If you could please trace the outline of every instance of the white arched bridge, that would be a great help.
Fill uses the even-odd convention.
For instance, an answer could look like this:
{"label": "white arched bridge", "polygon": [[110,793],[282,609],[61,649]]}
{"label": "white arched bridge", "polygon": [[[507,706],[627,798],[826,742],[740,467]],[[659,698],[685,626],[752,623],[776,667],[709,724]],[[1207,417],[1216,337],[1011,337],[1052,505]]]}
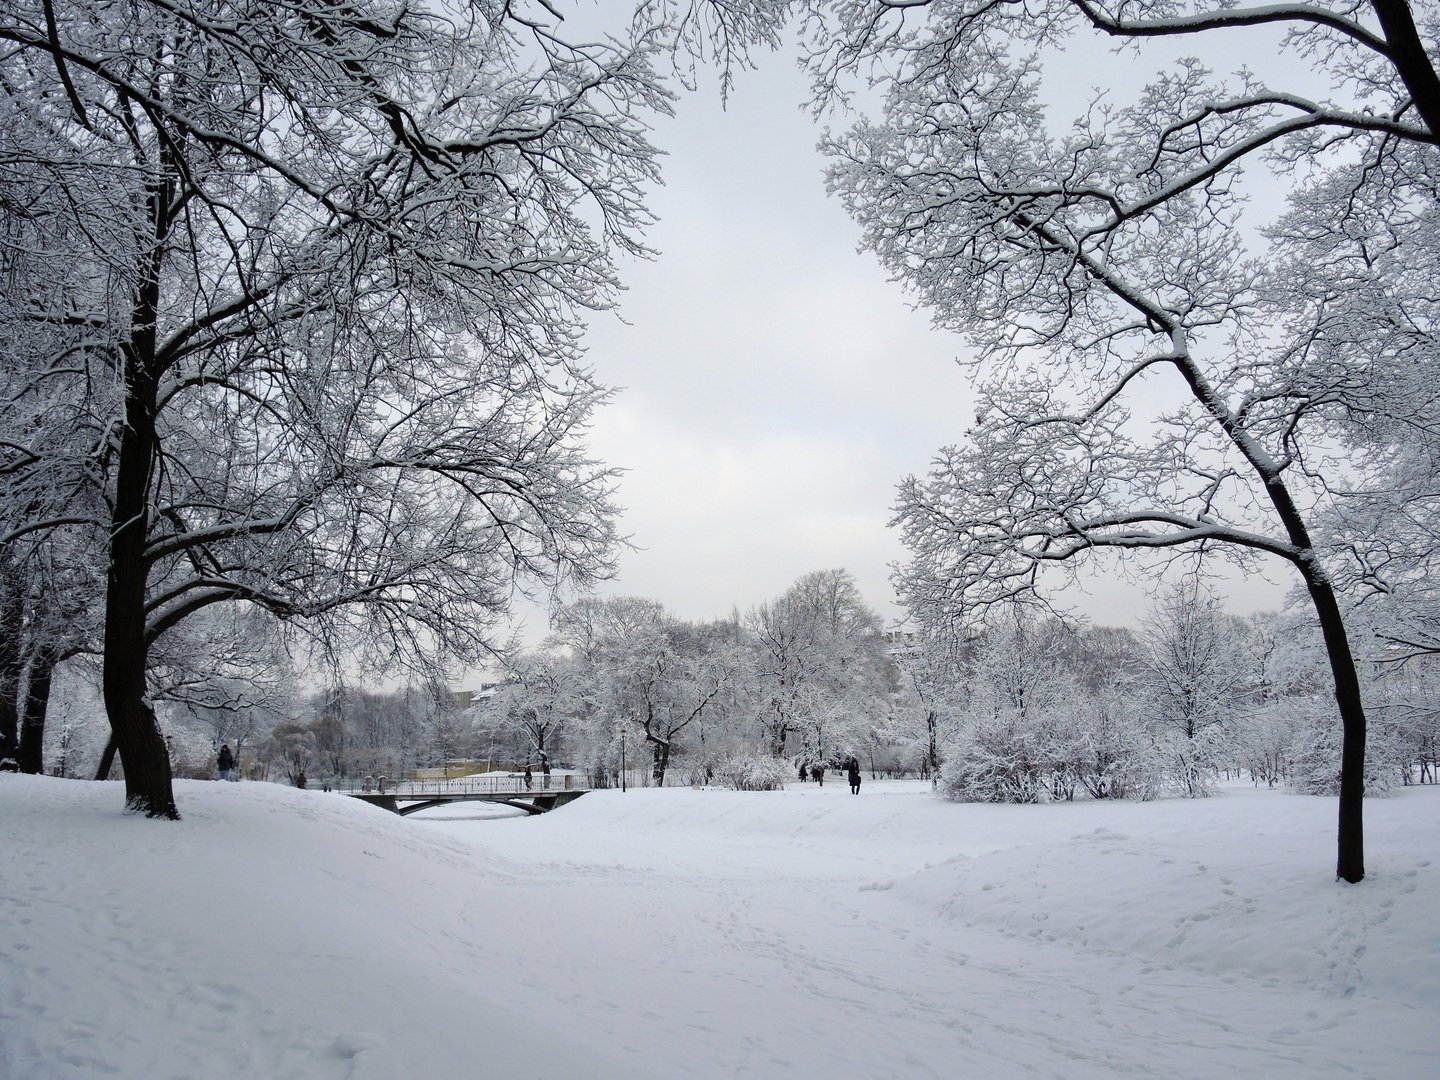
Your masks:
{"label": "white arched bridge", "polygon": [[400,815],[406,815],[438,805],[457,802],[491,802],[512,806],[532,814],[540,814],[574,800],[591,790],[584,777],[571,774],[535,775],[528,782],[523,776],[485,774],[445,780],[389,781],[384,777],[370,778],[337,788],[343,793]]}

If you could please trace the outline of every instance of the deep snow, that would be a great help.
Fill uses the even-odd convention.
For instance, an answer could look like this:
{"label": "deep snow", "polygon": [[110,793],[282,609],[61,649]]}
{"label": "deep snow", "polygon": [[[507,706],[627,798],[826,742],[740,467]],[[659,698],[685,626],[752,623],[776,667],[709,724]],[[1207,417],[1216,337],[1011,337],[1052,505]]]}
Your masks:
{"label": "deep snow", "polygon": [[1353,888],[1333,881],[1334,802],[1233,785],[1212,800],[1003,806],[958,805],[933,798],[924,784],[866,782],[857,798],[841,783],[751,794],[681,788],[596,792],[541,818],[497,817],[492,809],[450,806],[402,819],[341,796],[262,784],[178,783],[179,824],[122,815],[120,786],[0,774],[0,1076],[7,1080],[116,1077],[150,1080],[250,1080],[541,1075],[580,1078],[1038,1078],[1366,1077],[1399,1080],[1440,1075],[1440,788],[1410,789],[1367,803],[1367,881]]}

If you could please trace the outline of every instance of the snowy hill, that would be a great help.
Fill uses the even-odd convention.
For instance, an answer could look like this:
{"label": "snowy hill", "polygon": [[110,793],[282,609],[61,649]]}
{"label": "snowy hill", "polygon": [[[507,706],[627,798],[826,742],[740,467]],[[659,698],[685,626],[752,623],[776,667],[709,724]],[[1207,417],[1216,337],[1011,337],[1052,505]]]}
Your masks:
{"label": "snowy hill", "polygon": [[402,819],[340,796],[258,784],[178,783],[179,824],[123,816],[119,786],[0,775],[0,1079],[374,1078],[403,1076],[708,1077],[1369,1077],[1402,1080],[1440,1073],[1440,927],[1433,915],[1440,876],[1440,789],[1407,789],[1367,804],[1369,878],[1356,888],[1332,881],[1334,802],[1234,786],[1212,800],[1015,807],[947,804],[913,783],[867,783],[855,798],[840,784],[759,795],[680,789],[597,792],[541,819],[496,817],[494,809],[445,808]]}

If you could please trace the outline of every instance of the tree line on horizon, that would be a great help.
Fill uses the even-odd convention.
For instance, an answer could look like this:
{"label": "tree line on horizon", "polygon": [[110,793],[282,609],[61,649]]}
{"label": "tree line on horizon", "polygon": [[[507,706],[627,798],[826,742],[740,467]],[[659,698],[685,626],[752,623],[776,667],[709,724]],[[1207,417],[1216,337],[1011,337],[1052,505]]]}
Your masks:
{"label": "tree line on horizon", "polygon": [[[169,709],[165,726],[179,776],[213,776],[215,749],[224,741],[249,764],[251,778],[313,785],[445,769],[552,767],[580,771],[594,787],[618,786],[624,745],[630,784],[711,784],[771,790],[797,778],[799,766],[835,769],[853,757],[873,776],[930,778],[941,795],[961,801],[1011,802],[1210,795],[1223,777],[1314,795],[1334,795],[1341,771],[1337,727],[1316,628],[1292,612],[1236,616],[1194,579],[1163,591],[1137,627],[1092,626],[1021,608],[960,640],[941,641],[881,627],[845,570],[808,573],[779,597],[724,619],[698,622],[676,618],[657,601],[636,597],[586,598],[559,611],[547,642],[518,655],[466,706],[443,686],[413,687],[387,692],[339,686],[265,710]],[[1435,783],[1440,762],[1440,673],[1430,663],[1396,667],[1379,660],[1362,677],[1372,724],[1365,786],[1372,795],[1397,785]],[[61,775],[87,775],[104,733],[72,712],[55,728],[51,757]]]}

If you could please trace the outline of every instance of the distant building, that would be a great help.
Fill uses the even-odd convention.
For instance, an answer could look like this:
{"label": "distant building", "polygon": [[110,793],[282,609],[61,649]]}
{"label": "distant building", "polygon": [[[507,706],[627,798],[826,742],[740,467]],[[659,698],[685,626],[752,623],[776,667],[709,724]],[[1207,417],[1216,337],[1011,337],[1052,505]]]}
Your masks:
{"label": "distant building", "polygon": [[474,689],[449,690],[451,699],[456,709],[463,712],[494,696],[503,684],[498,683],[483,683]]}
{"label": "distant building", "polygon": [[886,652],[892,659],[897,660],[910,655],[916,651],[919,643],[918,635],[914,632],[897,627],[893,627],[884,631],[883,635],[886,646]]}

